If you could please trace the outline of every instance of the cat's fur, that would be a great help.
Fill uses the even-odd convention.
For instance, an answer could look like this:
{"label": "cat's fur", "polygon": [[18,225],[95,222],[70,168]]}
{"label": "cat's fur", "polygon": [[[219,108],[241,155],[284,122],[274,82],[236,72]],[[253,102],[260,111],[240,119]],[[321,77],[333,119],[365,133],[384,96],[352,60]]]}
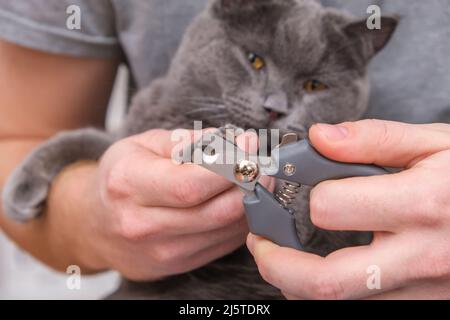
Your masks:
{"label": "cat's fur", "polygon": [[[134,98],[124,126],[119,134],[109,134],[93,129],[84,129],[60,134],[35,150],[12,174],[3,192],[3,203],[8,214],[18,220],[26,220],[40,214],[51,182],[64,166],[82,159],[98,159],[115,140],[154,128],[192,128],[193,120],[203,120],[205,126],[219,127],[228,123],[245,128],[278,128],[284,131],[294,131],[304,136],[311,125],[317,122],[335,123],[359,119],[366,110],[369,96],[369,86],[366,68],[369,61],[389,40],[397,25],[396,18],[382,18],[382,30],[368,31],[365,21],[357,21],[351,16],[333,9],[326,9],[314,0],[213,0],[205,11],[197,17],[188,29],[166,76],[154,81]],[[157,283],[133,285],[135,297],[166,298],[216,299],[221,298],[249,299],[280,298],[280,293],[262,280],[252,259],[244,247],[236,252],[190,273],[173,277]],[[309,190],[305,189],[298,195],[296,216],[298,233],[307,250],[322,255],[345,246],[369,243],[371,237],[368,233],[328,232],[314,227],[309,218]],[[330,87],[323,92],[306,93],[302,83],[316,78]],[[261,71],[253,70],[246,56],[251,51],[266,59],[266,67]],[[267,109],[278,112],[280,118],[271,121]],[[124,290],[130,292],[125,285]]]}

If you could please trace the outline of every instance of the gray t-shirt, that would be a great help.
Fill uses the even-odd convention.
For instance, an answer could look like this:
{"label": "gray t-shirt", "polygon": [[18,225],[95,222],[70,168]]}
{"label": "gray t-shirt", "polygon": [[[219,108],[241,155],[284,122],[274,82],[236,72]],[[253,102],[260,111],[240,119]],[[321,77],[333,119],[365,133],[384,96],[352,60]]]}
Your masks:
{"label": "gray t-shirt", "polygon": [[[55,53],[87,57],[102,57],[121,56],[129,65],[136,84],[139,89],[165,72],[186,27],[195,15],[203,9],[208,0],[5,0],[0,0],[0,38],[28,47]],[[423,122],[450,122],[450,2],[446,0],[321,0],[325,5],[343,8],[360,17],[367,17],[366,8],[372,4],[378,4],[382,9],[383,14],[398,14],[401,18],[400,26],[392,41],[384,51],[376,57],[371,66],[371,75],[373,82],[371,105],[368,116],[372,117],[418,123]],[[67,7],[75,4],[81,8],[81,30],[67,30],[66,21],[69,16],[66,12]]]}

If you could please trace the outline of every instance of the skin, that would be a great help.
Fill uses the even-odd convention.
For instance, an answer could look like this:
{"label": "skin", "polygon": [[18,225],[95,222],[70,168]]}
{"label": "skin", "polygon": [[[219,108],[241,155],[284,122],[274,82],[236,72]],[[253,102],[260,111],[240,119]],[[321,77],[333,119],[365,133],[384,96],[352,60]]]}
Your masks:
{"label": "skin", "polygon": [[[363,163],[373,163],[383,166],[406,168],[402,172],[384,176],[356,178],[324,182],[315,187],[311,195],[311,215],[313,223],[319,227],[330,230],[346,230],[375,231],[373,244],[366,246],[339,250],[324,258],[315,255],[277,246],[269,241],[250,234],[246,242],[255,259],[263,278],[280,289],[288,299],[450,299],[450,293],[450,174],[450,124],[412,125],[386,121],[366,120],[333,126],[319,124],[310,129],[311,142],[322,154],[337,161]],[[381,275],[381,290],[371,290],[367,289],[368,266],[378,265]]]}
{"label": "skin", "polygon": [[[0,213],[0,228],[14,241],[41,261],[58,270],[65,271],[68,266],[75,264],[81,267],[84,274],[113,268],[132,280],[152,280],[192,270],[233,251],[244,244],[248,231],[243,212],[241,192],[226,180],[200,167],[190,165],[176,166],[170,158],[174,144],[171,140],[171,131],[154,130],[116,142],[98,162],[81,162],[66,168],[53,183],[45,212],[41,217],[27,224],[16,224]],[[102,124],[105,113],[105,107],[111,90],[118,61],[70,58],[35,51],[0,42],[0,87],[9,88],[0,92],[0,153],[9,155],[0,159],[0,183],[3,184],[7,176],[31,149],[58,131]],[[239,136],[238,142],[244,146],[247,139]],[[266,181],[266,187],[272,188],[272,182]]]}

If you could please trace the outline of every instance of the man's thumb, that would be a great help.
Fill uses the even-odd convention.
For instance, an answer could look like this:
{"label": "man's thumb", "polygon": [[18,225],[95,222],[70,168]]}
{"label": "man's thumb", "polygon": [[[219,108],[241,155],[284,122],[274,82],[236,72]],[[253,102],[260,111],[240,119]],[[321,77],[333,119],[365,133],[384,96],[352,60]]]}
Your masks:
{"label": "man's thumb", "polygon": [[348,122],[337,125],[317,124],[310,129],[310,139],[315,148],[326,157],[337,161],[359,163],[376,164],[381,166],[400,167],[410,167],[419,160],[433,154],[450,148],[450,125],[441,124],[429,125],[415,125],[389,121],[373,120],[363,120],[356,122]]}

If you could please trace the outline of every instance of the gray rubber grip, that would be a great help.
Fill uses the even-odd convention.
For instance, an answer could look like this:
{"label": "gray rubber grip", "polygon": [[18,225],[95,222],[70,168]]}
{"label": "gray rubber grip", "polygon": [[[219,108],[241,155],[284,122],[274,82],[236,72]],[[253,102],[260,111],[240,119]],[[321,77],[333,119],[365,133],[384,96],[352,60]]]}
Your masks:
{"label": "gray rubber grip", "polygon": [[243,202],[245,207],[247,220],[249,225],[249,228],[252,233],[268,239],[281,246],[301,250],[302,246],[297,235],[294,216],[289,211],[285,209],[274,199],[273,194],[268,191],[263,187],[261,185],[257,184],[253,195],[245,195]]}
{"label": "gray rubber grip", "polygon": [[[371,165],[353,164],[337,162],[326,158],[317,152],[311,145],[307,139],[298,142],[286,145],[280,148],[279,152],[274,157],[279,166],[279,170],[274,176],[281,179],[299,183],[303,185],[314,186],[323,181],[339,179],[351,177],[366,176],[381,175],[390,173],[383,168],[377,166]],[[295,173],[287,176],[283,169],[287,163],[295,166]]]}

